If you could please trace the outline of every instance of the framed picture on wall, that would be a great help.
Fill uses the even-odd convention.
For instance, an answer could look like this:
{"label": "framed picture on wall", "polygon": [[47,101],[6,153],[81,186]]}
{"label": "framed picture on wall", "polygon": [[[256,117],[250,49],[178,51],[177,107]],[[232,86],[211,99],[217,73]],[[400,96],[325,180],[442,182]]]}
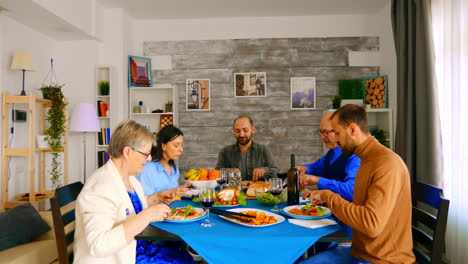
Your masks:
{"label": "framed picture on wall", "polygon": [[211,100],[210,99],[210,79],[186,79],[186,111],[210,111]]}
{"label": "framed picture on wall", "polygon": [[128,56],[129,60],[128,65],[128,73],[129,87],[152,87],[152,73],[151,58],[148,58],[130,55]]}
{"label": "framed picture on wall", "polygon": [[266,72],[252,72],[250,73],[234,73],[234,91],[235,97],[266,97]]}
{"label": "framed picture on wall", "polygon": [[291,110],[301,110],[316,109],[316,77],[291,77],[290,80],[290,96]]}

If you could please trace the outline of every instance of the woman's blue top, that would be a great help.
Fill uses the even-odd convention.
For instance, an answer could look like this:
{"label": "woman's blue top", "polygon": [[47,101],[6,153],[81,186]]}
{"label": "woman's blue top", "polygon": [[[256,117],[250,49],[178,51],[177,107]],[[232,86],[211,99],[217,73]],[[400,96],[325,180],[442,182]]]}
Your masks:
{"label": "woman's blue top", "polygon": [[157,192],[164,190],[169,190],[175,188],[179,186],[179,169],[171,166],[171,172],[169,175],[159,161],[151,161],[146,163],[141,173],[135,175],[142,185],[144,189],[145,195],[150,195]]}
{"label": "woman's blue top", "polygon": [[[136,262],[134,262],[138,264],[157,263],[165,263],[177,264],[194,263],[193,258],[185,251],[183,251],[176,247],[164,247],[150,241],[142,240],[137,240],[136,257]],[[137,194],[128,191],[129,196],[131,200],[136,214],[137,214],[143,210],[142,204]]]}

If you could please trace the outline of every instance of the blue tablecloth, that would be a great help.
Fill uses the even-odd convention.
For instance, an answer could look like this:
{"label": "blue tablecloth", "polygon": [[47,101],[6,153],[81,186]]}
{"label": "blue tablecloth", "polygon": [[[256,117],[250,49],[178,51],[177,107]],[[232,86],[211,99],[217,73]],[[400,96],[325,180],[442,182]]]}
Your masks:
{"label": "blue tablecloth", "polygon": [[[151,225],[177,235],[195,250],[209,263],[222,264],[257,263],[292,263],[296,260],[312,245],[320,238],[341,229],[339,225],[335,225],[312,229],[290,224],[287,219],[283,222],[273,226],[256,228],[252,227],[247,227],[227,221],[214,214],[210,214],[210,220],[215,223],[215,227],[205,228],[200,226],[201,221],[184,224],[179,224],[160,222],[151,223]],[[262,205],[257,200],[248,200],[247,206],[242,207],[263,209],[264,210],[271,210],[271,206],[267,207]],[[200,207],[199,205],[186,200],[173,202],[170,207],[178,207],[190,204]],[[284,207],[286,204],[280,204],[279,207]]]}

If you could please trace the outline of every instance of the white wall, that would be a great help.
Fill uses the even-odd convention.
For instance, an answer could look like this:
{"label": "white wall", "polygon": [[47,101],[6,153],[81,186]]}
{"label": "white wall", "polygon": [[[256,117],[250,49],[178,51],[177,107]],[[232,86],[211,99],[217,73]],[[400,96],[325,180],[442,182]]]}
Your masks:
{"label": "white wall", "polygon": [[[41,97],[40,91],[35,90],[41,86],[50,68],[50,59],[54,57],[54,67],[58,83],[66,84],[63,89],[64,95],[70,100],[70,108],[80,102],[88,102],[93,103],[95,99],[94,89],[94,69],[98,56],[98,44],[94,41],[82,41],[64,42],[56,41],[7,17],[0,15],[0,62],[1,92],[7,91],[13,95],[19,94],[22,86],[22,71],[11,70],[10,66],[13,54],[17,50],[23,50],[31,52],[35,60],[36,72],[26,72],[26,93],[33,91]],[[29,176],[28,171],[28,159],[21,157],[13,157],[9,165],[10,175],[9,192],[11,198],[19,193],[28,191]],[[69,170],[69,182],[81,180],[83,167],[81,134],[70,133]],[[27,133],[27,123],[11,123],[16,127],[12,138],[11,147],[16,148],[28,148]],[[88,135],[88,168],[91,173],[95,167],[95,135]],[[25,105],[15,104],[15,109],[26,109]],[[36,165],[38,159],[38,155],[36,155]],[[38,172],[38,166],[35,171]]]}

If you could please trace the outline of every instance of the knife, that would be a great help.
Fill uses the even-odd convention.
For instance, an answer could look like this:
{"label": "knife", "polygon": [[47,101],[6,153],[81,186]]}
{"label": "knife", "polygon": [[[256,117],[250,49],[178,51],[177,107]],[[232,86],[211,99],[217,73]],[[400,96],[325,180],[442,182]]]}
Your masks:
{"label": "knife", "polygon": [[234,219],[239,220],[243,222],[249,222],[252,220],[243,218],[242,217],[252,218],[256,218],[256,216],[249,215],[232,212],[212,208],[211,207],[210,212],[227,217]]}

